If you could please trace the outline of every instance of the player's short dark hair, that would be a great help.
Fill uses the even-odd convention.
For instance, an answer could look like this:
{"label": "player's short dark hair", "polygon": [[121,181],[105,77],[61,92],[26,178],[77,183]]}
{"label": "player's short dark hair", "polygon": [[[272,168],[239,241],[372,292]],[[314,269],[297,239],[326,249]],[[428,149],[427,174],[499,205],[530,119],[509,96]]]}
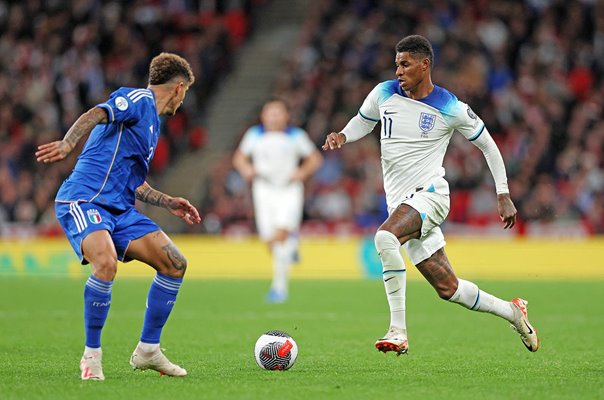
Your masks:
{"label": "player's short dark hair", "polygon": [[149,68],[149,85],[157,85],[166,83],[176,77],[182,77],[189,86],[194,83],[195,78],[189,63],[185,59],[178,55],[171,53],[163,52],[152,59]]}
{"label": "player's short dark hair", "polygon": [[284,98],[276,96],[273,96],[269,98],[263,103],[263,107],[268,104],[271,103],[281,103],[286,109],[289,113],[291,110],[290,111],[290,106],[289,104]]}
{"label": "player's short dark hair", "polygon": [[430,42],[424,37],[420,35],[411,35],[406,37],[399,41],[395,47],[397,53],[407,52],[414,57],[420,56],[428,58],[430,62],[430,68],[432,68],[434,60],[434,54],[432,46]]}

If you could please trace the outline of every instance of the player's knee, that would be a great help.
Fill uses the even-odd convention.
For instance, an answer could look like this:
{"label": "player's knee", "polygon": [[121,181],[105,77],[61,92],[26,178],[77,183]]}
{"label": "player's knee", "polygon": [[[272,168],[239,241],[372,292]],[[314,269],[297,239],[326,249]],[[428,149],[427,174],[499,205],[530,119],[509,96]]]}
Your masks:
{"label": "player's knee", "polygon": [[91,264],[92,274],[97,278],[108,282],[113,281],[117,272],[117,256],[114,254],[105,254],[95,258]]}
{"label": "player's knee", "polygon": [[289,235],[289,233],[288,231],[283,229],[279,229],[275,234],[273,240],[275,242],[282,242],[288,239]]}
{"label": "player's knee", "polygon": [[392,233],[388,231],[384,230],[378,230],[375,235],[374,240],[375,246],[377,250],[380,255],[385,252],[394,251],[398,252],[400,247],[400,243],[397,237]]}
{"label": "player's knee", "polygon": [[167,267],[167,270],[165,274],[171,277],[178,278],[183,278],[185,274],[187,267],[187,261],[185,257],[181,254],[177,259],[172,259]]}

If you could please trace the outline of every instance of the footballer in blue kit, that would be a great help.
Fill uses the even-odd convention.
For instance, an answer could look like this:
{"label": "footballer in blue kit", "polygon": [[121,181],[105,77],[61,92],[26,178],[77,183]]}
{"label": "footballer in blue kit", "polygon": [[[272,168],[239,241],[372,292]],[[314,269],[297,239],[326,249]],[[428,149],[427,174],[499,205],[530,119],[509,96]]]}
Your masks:
{"label": "footballer in blue kit", "polygon": [[149,69],[149,84],[147,88],[121,88],[112,93],[109,99],[81,115],[61,140],[39,146],[36,156],[39,162],[49,163],[64,159],[83,136],[90,134],[70,176],[61,186],[55,200],[56,215],[71,245],[83,264],[90,264],[91,274],[85,286],[84,297],[84,316],[86,339],[84,354],[80,362],[81,378],[85,380],[104,380],[102,364],[101,334],[111,303],[112,284],[117,271],[117,260],[126,262],[136,258],[158,271],[149,290],[141,338],[130,359],[130,364],[136,369],[151,369],[170,376],[186,376],[186,370],[168,360],[159,347],[161,333],[173,307],[186,270],[186,260],[167,235],[151,220],[135,208],[135,200],[162,207],[189,224],[199,223],[201,219],[197,210],[184,198],[170,196],[152,188],[145,180],[155,151],[160,131],[160,115],[173,115],[182,103],[188,89],[195,79],[188,62],[176,54],[162,53],[151,61]]}
{"label": "footballer in blue kit", "polygon": [[112,94],[108,101],[96,106],[107,111],[108,123],[97,125],[92,131],[73,171],[69,177],[62,185],[56,197],[56,214],[74,250],[84,264],[88,262],[82,255],[80,246],[83,238],[91,232],[103,229],[112,233],[112,238],[119,260],[123,262],[129,242],[146,234],[160,229],[153,221],[138,212],[134,207],[137,188],[144,183],[158,138],[160,121],[157,113],[153,91],[146,89],[120,88]]}

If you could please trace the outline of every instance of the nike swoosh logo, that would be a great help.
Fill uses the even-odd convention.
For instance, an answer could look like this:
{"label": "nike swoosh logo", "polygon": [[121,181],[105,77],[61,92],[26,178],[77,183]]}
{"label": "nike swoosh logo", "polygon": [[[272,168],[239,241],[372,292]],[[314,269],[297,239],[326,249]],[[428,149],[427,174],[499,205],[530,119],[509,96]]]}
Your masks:
{"label": "nike swoosh logo", "polygon": [[390,112],[386,110],[385,112],[384,110],[384,115],[398,114],[396,113],[398,112]]}
{"label": "nike swoosh logo", "polygon": [[533,331],[526,321],[523,321],[529,332],[527,333],[532,334],[533,334]]}
{"label": "nike swoosh logo", "polygon": [[394,278],[394,276],[390,277],[384,280],[384,282],[388,282],[390,280]]}

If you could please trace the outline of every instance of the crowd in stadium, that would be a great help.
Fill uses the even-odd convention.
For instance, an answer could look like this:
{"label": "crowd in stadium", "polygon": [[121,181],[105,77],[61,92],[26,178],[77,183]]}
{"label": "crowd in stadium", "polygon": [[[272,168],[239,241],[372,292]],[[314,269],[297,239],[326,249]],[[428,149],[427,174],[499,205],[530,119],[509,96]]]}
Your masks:
{"label": "crowd in stadium", "polygon": [[[604,233],[604,80],[604,4],[596,1],[457,1],[431,0],[420,2],[349,0],[318,1],[310,10],[290,60],[277,75],[273,93],[290,101],[294,124],[304,127],[318,146],[329,131],[339,130],[355,115],[364,98],[378,82],[394,78],[394,45],[405,35],[416,33],[430,38],[436,53],[433,82],[452,91],[482,118],[500,148],[507,167],[511,193],[519,212],[521,231],[528,221],[579,223],[588,233]],[[52,3],[32,1],[0,5],[0,51],[11,56],[0,59],[0,222],[40,223],[53,220],[53,197],[60,182],[69,172],[65,163],[39,167],[33,156],[37,144],[60,138],[81,112],[105,99],[118,86],[144,86],[147,62],[161,50],[178,52],[189,59],[199,79],[191,89],[184,110],[163,127],[163,141],[154,158],[154,174],[161,173],[180,152],[202,148],[206,134],[200,121],[210,93],[231,68],[232,58],[252,27],[247,7],[203,10],[196,2],[163,2],[161,14],[155,2],[75,2],[75,8],[53,8]],[[386,215],[376,134],[328,155],[322,168],[307,185],[306,226],[332,232],[349,225],[360,231],[373,229]],[[444,164],[452,192],[449,224],[487,225],[498,221],[494,185],[481,152],[459,135],[454,135]],[[211,171],[208,194],[211,198],[199,199],[200,211],[215,228],[205,225],[207,232],[225,230],[230,226],[253,225],[248,187],[231,168],[229,155]]]}
{"label": "crowd in stadium", "polygon": [[34,155],[37,145],[61,138],[81,113],[107,99],[112,91],[122,86],[138,87],[145,86],[150,59],[162,51],[176,52],[188,58],[196,76],[203,76],[189,91],[186,104],[178,114],[165,122],[152,164],[152,173],[156,175],[164,171],[174,157],[185,151],[202,147],[207,135],[202,124],[205,105],[217,82],[230,71],[233,54],[249,34],[250,22],[250,3],[243,1],[220,2],[103,2],[91,0],[72,2],[52,2],[36,1],[0,3],[0,51],[7,56],[0,59],[0,226],[24,227],[36,223],[42,230],[47,225],[54,231],[57,227],[54,215],[54,197],[61,182],[69,173],[74,161],[42,166],[36,163]]}

